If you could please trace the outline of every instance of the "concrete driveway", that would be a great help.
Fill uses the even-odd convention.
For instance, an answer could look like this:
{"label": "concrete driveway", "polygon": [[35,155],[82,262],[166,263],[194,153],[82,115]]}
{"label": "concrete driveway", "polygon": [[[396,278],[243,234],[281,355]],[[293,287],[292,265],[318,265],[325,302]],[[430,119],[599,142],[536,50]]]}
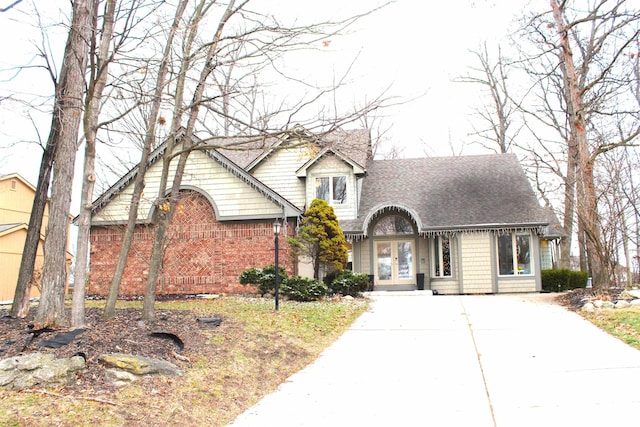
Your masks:
{"label": "concrete driveway", "polygon": [[579,316],[553,303],[550,295],[541,294],[476,296],[431,296],[428,292],[374,293],[371,308],[356,321],[353,326],[317,359],[231,423],[232,427],[257,426],[525,426],[592,426],[637,424],[640,417],[640,352],[601,331]]}

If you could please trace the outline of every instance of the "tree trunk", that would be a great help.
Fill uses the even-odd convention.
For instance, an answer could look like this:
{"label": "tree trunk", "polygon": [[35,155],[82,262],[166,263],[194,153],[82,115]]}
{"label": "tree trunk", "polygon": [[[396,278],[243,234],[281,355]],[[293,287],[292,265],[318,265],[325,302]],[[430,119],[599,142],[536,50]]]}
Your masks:
{"label": "tree trunk", "polygon": [[574,142],[568,141],[567,166],[567,170],[565,178],[564,195],[564,213],[563,226],[567,236],[561,240],[560,268],[565,269],[570,269],[571,254],[571,250],[573,238],[575,210],[576,182],[576,172],[577,150]]}
{"label": "tree trunk", "polygon": [[[85,286],[87,277],[89,249],[90,222],[92,211],[92,199],[95,180],[95,168],[96,146],[100,105],[107,80],[108,73],[110,44],[113,36],[114,19],[117,0],[106,0],[101,37],[96,59],[92,60],[91,79],[85,99],[85,111],[83,124],[85,139],[85,148],[83,182],[81,196],[81,204],[78,222],[77,248],[72,310],[72,327],[76,329],[85,327]],[[97,13],[94,13],[94,22],[93,27],[97,29]],[[99,0],[95,0],[94,11],[97,12]]]}
{"label": "tree trunk", "polygon": [[[148,119],[146,134],[142,149],[140,161],[138,165],[138,172],[135,179],[127,223],[114,274],[111,281],[109,293],[103,313],[103,319],[111,319],[115,314],[115,307],[120,286],[133,240],[137,217],[139,204],[145,185],[144,177],[148,166],[148,161],[152,145],[155,140],[156,123],[158,119],[162,98],[162,92],[164,88],[169,65],[169,61],[175,35],[179,27],[182,16],[186,8],[187,0],[181,0],[177,8],[173,23],[167,41],[156,83],[154,97],[152,102],[150,115]],[[173,133],[169,138],[174,138]]]}
{"label": "tree trunk", "polygon": [[93,0],[76,0],[73,4],[73,18],[66,46],[61,74],[60,89],[57,94],[54,106],[54,114],[60,115],[61,127],[54,160],[49,222],[44,245],[44,263],[42,275],[42,293],[35,321],[36,327],[56,327],[62,324],[65,318],[64,309],[64,294],[67,281],[66,267],[66,255],[69,225],[69,212],[79,129],[83,106],[82,99],[85,87],[85,75],[90,37],[92,29]]}
{"label": "tree trunk", "polygon": [[598,220],[597,203],[593,171],[593,160],[590,155],[582,93],[578,86],[578,75],[574,65],[572,52],[568,35],[569,29],[565,26],[563,15],[557,0],[550,0],[557,31],[560,38],[560,45],[561,53],[560,58],[569,96],[567,100],[570,117],[575,134],[578,158],[578,192],[581,196],[577,208],[578,220],[580,227],[586,238],[586,251],[591,275],[596,286],[602,286],[606,284],[605,261],[601,243],[601,234]]}
{"label": "tree trunk", "polygon": [[54,114],[52,118],[51,129],[41,162],[38,180],[30,217],[16,288],[10,313],[11,317],[25,318],[29,312],[29,298],[33,277],[36,258],[41,235],[41,231],[44,213],[48,198],[48,193],[52,167],[60,128],[59,115]]}

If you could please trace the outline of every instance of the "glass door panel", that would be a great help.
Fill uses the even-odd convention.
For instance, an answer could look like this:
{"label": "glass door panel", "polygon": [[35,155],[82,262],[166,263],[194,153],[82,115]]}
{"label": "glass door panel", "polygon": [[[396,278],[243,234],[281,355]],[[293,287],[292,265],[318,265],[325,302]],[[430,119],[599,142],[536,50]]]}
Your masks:
{"label": "glass door panel", "polygon": [[392,255],[391,253],[392,247],[390,242],[376,242],[376,252],[377,258],[376,269],[377,281],[390,281],[392,278]]}
{"label": "glass door panel", "polygon": [[416,284],[414,260],[414,244],[412,240],[396,240],[392,241],[375,241],[375,252],[376,256],[375,263],[375,284],[380,285],[407,285]]}
{"label": "glass door panel", "polygon": [[413,255],[412,242],[408,241],[397,242],[396,248],[397,266],[397,280],[401,281],[408,280],[414,281],[413,264]]}

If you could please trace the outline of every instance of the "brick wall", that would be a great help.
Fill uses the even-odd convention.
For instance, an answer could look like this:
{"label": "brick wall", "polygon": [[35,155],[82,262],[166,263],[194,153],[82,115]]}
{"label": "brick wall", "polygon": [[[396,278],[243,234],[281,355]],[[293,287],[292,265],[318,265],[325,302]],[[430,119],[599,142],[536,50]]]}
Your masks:
{"label": "brick wall", "polygon": [[[182,191],[179,205],[168,234],[168,239],[157,287],[157,294],[242,293],[247,289],[238,283],[238,276],[243,270],[253,267],[263,267],[274,262],[274,239],[272,226],[273,220],[244,222],[237,221],[220,223],[216,220],[213,208],[205,198],[195,191]],[[107,295],[122,241],[124,226],[113,226],[97,227],[91,228],[91,249],[89,295]],[[119,295],[144,295],[154,232],[154,226],[137,225],[134,239],[120,289]],[[283,229],[280,240],[280,264],[284,266],[289,274],[294,271]],[[293,224],[288,224],[287,236],[293,234]]]}

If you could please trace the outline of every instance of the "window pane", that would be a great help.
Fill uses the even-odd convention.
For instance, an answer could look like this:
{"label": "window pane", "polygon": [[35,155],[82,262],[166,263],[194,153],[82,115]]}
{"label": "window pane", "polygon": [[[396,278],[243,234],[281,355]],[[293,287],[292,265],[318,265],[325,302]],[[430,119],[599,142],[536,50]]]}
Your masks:
{"label": "window pane", "polygon": [[434,277],[451,277],[451,263],[450,242],[450,238],[447,236],[439,236],[434,239],[434,250],[433,254],[434,260]]}
{"label": "window pane", "polygon": [[512,234],[503,234],[498,237],[498,251],[499,273],[501,275],[513,275],[514,273],[513,253]]}
{"label": "window pane", "polygon": [[329,185],[329,177],[322,177],[320,178],[316,178],[316,198],[325,200],[330,202]]}
{"label": "window pane", "polygon": [[398,279],[409,279],[413,277],[412,245],[412,242],[397,242],[398,271]]}
{"label": "window pane", "polygon": [[399,215],[390,215],[380,219],[376,224],[374,230],[373,234],[377,236],[386,235],[409,234],[413,234],[413,227],[411,223],[404,217]]}
{"label": "window pane", "polygon": [[440,240],[437,236],[433,241],[434,245],[433,255],[434,261],[434,274],[437,278],[441,276],[442,267],[441,269],[440,247]]}
{"label": "window pane", "polygon": [[391,280],[391,243],[378,243],[377,246],[378,272],[378,280]]}
{"label": "window pane", "polygon": [[530,236],[527,234],[517,234],[516,237],[516,249],[518,268],[518,274],[531,274],[530,253]]}
{"label": "window pane", "polygon": [[346,176],[341,176],[332,178],[333,182],[333,199],[335,203],[341,204],[345,203],[346,199]]}
{"label": "window pane", "polygon": [[441,240],[442,260],[443,265],[442,268],[443,272],[442,276],[451,276],[451,265],[450,242],[450,238],[447,236],[443,236],[439,239]]}

